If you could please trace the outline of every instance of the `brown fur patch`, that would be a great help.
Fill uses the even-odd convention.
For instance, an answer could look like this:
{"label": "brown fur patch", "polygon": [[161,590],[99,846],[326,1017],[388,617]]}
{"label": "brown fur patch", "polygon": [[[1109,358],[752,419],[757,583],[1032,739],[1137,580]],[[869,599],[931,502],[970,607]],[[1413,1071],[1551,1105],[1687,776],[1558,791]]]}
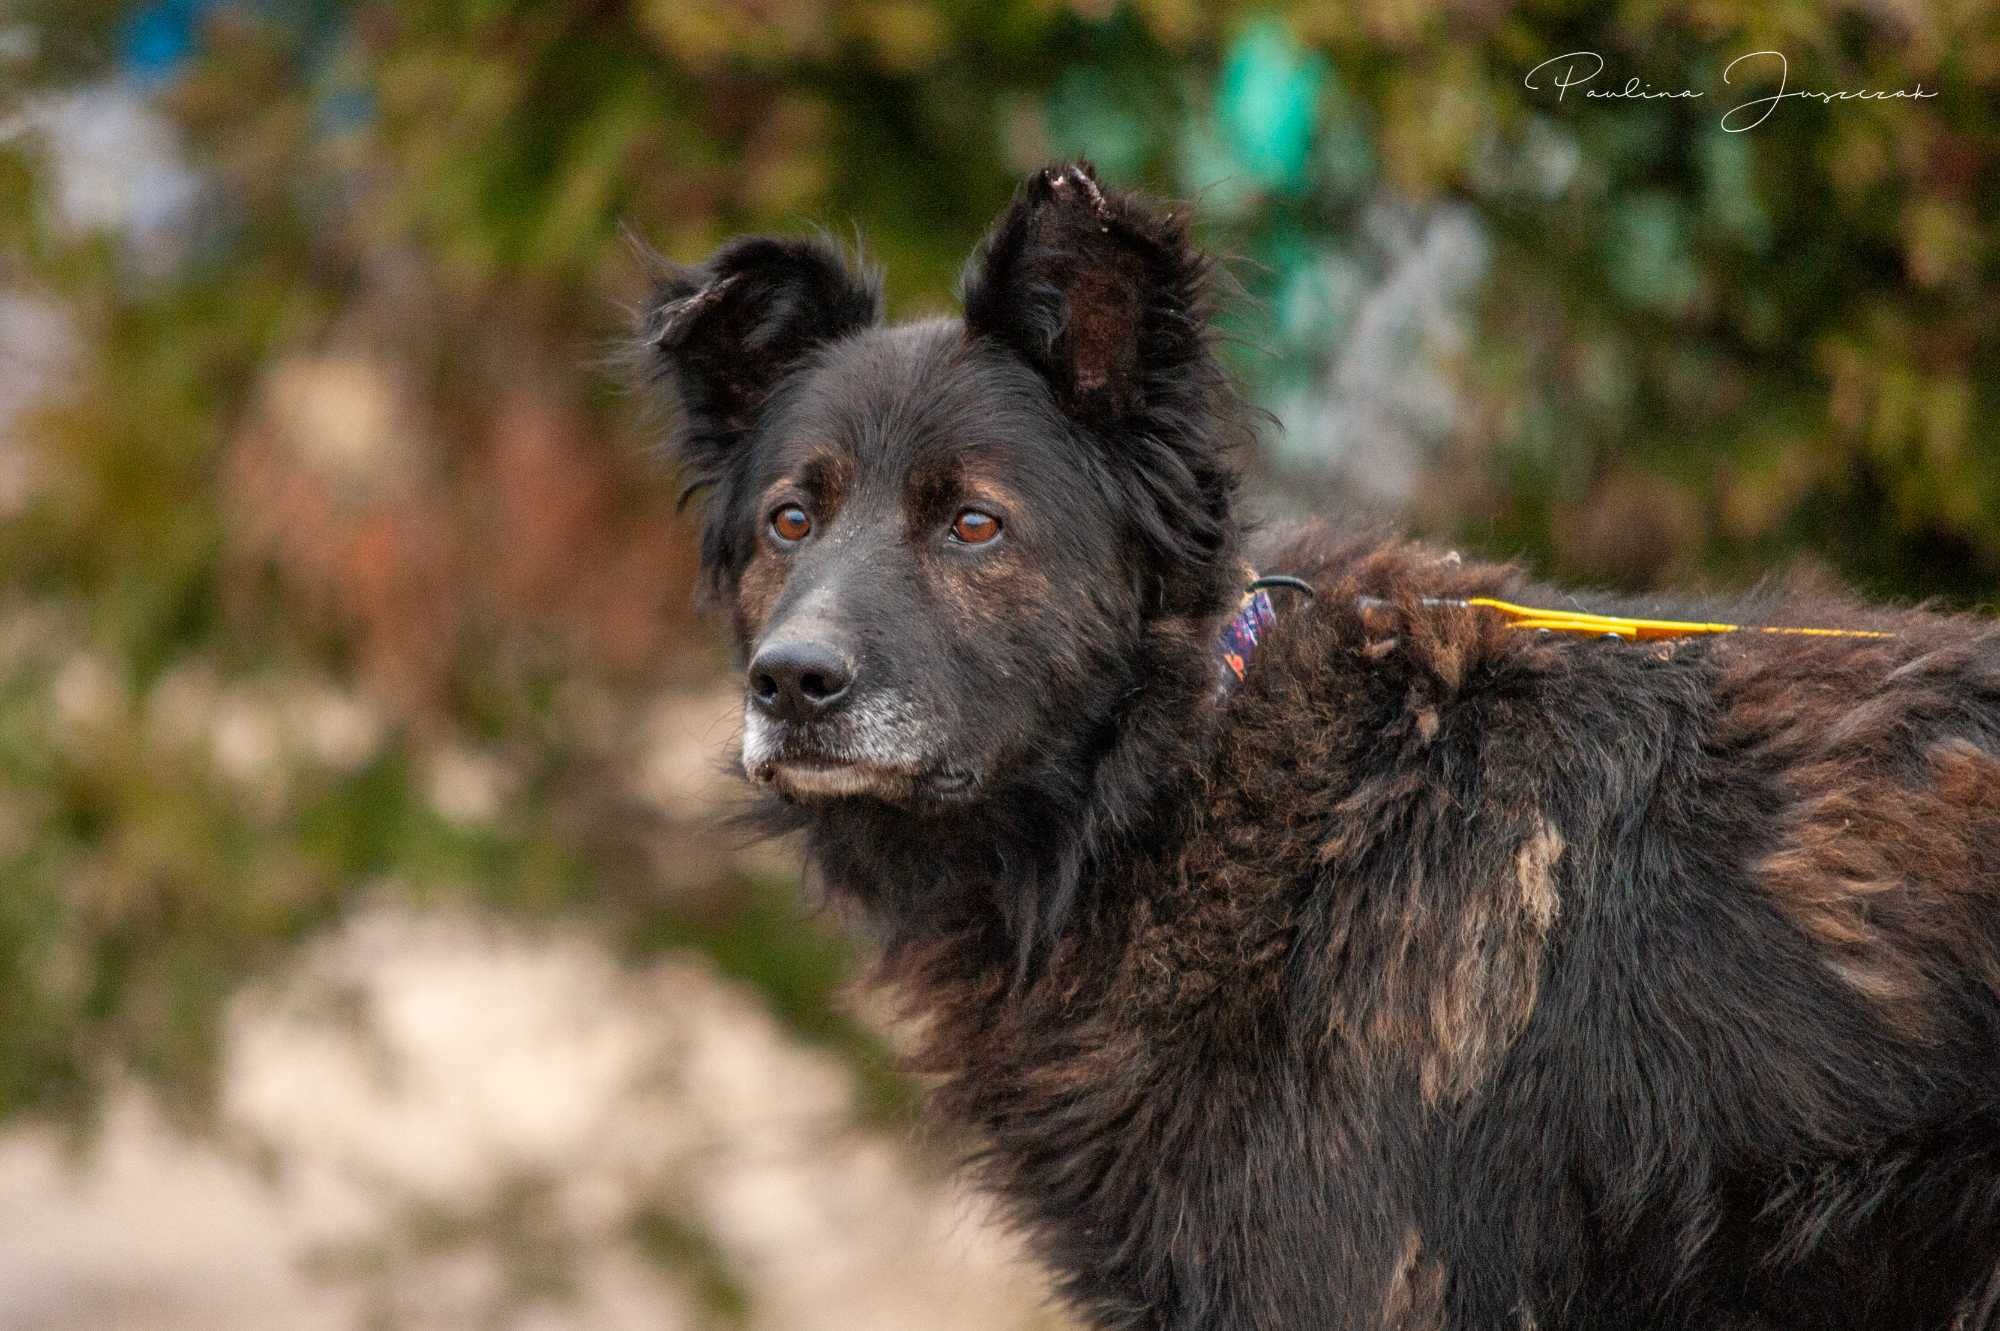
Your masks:
{"label": "brown fur patch", "polygon": [[1428,743],[1435,739],[1441,723],[1440,713],[1438,707],[1417,698],[1413,692],[1410,709],[1413,718],[1417,735],[1423,742]]}
{"label": "brown fur patch", "polygon": [[1555,923],[1561,901],[1557,891],[1555,868],[1565,848],[1563,836],[1544,819],[1521,845],[1516,856],[1516,877],[1521,889],[1521,901],[1535,927],[1544,933]]}
{"label": "brown fur patch", "polygon": [[786,561],[760,546],[738,581],[732,613],[739,642],[751,642],[756,639],[783,589],[787,574]]}
{"label": "brown fur patch", "polygon": [[812,448],[795,469],[799,487],[811,498],[811,506],[818,515],[830,516],[839,511],[853,482],[855,459],[846,449],[821,444]]}
{"label": "brown fur patch", "polygon": [[1405,1235],[1393,1266],[1384,1296],[1379,1326],[1385,1331],[1442,1331],[1444,1324],[1444,1298],[1445,1272],[1440,1264],[1426,1255],[1421,1237],[1414,1228]]}
{"label": "brown fur patch", "polygon": [[1419,1069],[1423,1095],[1429,1104],[1460,1100],[1476,1088],[1525,1027],[1538,997],[1544,944],[1558,908],[1555,867],[1564,847],[1561,835],[1547,821],[1538,819],[1533,830],[1513,854],[1517,893],[1475,893],[1461,911],[1451,942],[1453,961],[1438,977],[1429,998],[1429,1038],[1424,1044]]}
{"label": "brown fur patch", "polygon": [[1799,681],[1768,661],[1769,679],[1746,680],[1751,663],[1736,666],[1746,690],[1735,721],[1792,761],[1785,784],[1791,793],[1779,843],[1755,862],[1754,873],[1780,909],[1821,949],[1824,965],[1906,1039],[1929,1039],[1933,1023],[1934,974],[1947,958],[2000,988],[2000,961],[1980,931],[1961,927],[1967,909],[1989,909],[2000,890],[2000,760],[1964,735],[1945,733],[1932,717],[1949,716],[1973,659],[1963,647],[1932,649],[1889,670],[1885,646],[1866,653],[1870,678],[1851,678],[1833,662],[1813,681]]}

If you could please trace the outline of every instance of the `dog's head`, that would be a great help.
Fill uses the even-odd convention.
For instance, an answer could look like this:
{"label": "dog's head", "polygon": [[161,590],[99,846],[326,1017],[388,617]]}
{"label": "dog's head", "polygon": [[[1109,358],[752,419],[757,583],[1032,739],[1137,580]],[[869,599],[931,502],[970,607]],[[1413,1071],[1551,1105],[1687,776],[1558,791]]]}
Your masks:
{"label": "dog's head", "polygon": [[1180,216],[1101,189],[1087,165],[1033,176],[974,255],[963,282],[964,318],[885,326],[876,283],[822,241],[749,238],[731,243],[698,268],[668,270],[642,329],[647,363],[677,409],[673,446],[692,492],[707,491],[702,558],[711,593],[730,614],[746,671],[743,764],[748,776],[801,803],[863,797],[919,807],[974,799],[1021,765],[1091,740],[1089,732],[1145,674],[1136,656],[1149,621],[1206,617],[1224,606],[1239,575],[1227,444],[1235,403],[1210,347],[1210,271]]}

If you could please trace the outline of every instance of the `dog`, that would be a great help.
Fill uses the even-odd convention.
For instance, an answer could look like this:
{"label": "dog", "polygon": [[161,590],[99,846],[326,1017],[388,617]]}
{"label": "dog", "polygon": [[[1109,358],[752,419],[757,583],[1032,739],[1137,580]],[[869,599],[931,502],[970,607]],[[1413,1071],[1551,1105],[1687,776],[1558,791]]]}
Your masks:
{"label": "dog", "polygon": [[1192,241],[1186,211],[1107,188],[1081,163],[1033,175],[968,261],[959,316],[887,325],[876,281],[823,239],[740,238],[697,267],[665,266],[641,321],[640,354],[673,416],[671,450],[704,510],[700,565],[745,666],[741,765],[771,829],[800,831],[816,876],[880,938],[878,975],[917,1016],[935,1110],[978,1134],[972,1169],[1034,1245],[1061,1298],[1088,1326],[1138,1331],[1993,1328],[2000,1249],[2000,641],[1986,622],[1778,589],[1735,605],[1607,603],[1605,609],[1689,615],[1683,630],[1572,633],[1563,615],[1506,608],[1575,603],[1509,567],[1320,528],[1246,536],[1236,465],[1259,425],[1215,355],[1218,272]]}

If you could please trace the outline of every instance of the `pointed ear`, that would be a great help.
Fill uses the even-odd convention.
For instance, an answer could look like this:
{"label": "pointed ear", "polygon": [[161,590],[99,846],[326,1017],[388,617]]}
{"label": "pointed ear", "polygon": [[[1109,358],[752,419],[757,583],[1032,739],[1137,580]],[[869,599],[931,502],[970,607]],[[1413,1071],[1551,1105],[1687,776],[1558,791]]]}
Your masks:
{"label": "pointed ear", "polygon": [[661,385],[678,412],[672,449],[687,470],[684,496],[727,480],[736,448],[774,387],[817,347],[880,321],[880,287],[873,275],[850,268],[836,248],[824,241],[749,237],[732,241],[698,268],[665,265],[641,320],[639,353],[649,377]]}
{"label": "pointed ear", "polygon": [[1064,407],[1093,426],[1116,427],[1176,398],[1173,388],[1187,369],[1209,362],[1210,264],[1189,238],[1185,216],[1125,193],[1104,191],[1088,162],[1040,171],[1025,183],[970,262],[962,285],[968,327],[1010,346],[1045,376]]}
{"label": "pointed ear", "polygon": [[1101,443],[1130,486],[1132,521],[1157,555],[1163,608],[1184,613],[1206,612],[1230,597],[1240,577],[1232,505],[1235,477],[1230,450],[1245,438],[1246,416],[1212,346],[1214,267],[1189,236],[1186,213],[1102,188],[1088,162],[1043,170],[1028,180],[971,259],[961,286],[968,332],[995,341],[1026,360],[1048,384],[1060,408]]}

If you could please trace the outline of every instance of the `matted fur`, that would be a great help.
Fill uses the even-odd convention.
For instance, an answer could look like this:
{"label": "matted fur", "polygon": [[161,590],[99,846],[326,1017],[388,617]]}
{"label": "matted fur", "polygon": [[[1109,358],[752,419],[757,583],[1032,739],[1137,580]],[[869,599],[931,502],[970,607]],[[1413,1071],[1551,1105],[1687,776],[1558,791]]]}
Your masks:
{"label": "matted fur", "polygon": [[[1218,701],[1211,644],[1242,575],[1228,459],[1245,421],[1208,349],[1208,269],[1174,216],[1065,167],[1031,180],[974,261],[964,321],[880,329],[867,284],[841,281],[827,252],[765,251],[776,301],[730,315],[746,246],[680,278],[668,306],[707,314],[714,342],[662,339],[658,370],[687,414],[679,444],[714,495],[705,548],[746,657],[777,633],[831,634],[858,663],[859,713],[923,718],[867,731],[868,751],[910,755],[877,795],[768,806],[772,826],[800,828],[825,887],[862,905],[883,941],[878,975],[918,1018],[936,1109],[982,1135],[974,1168],[1034,1242],[1064,1298],[1094,1327],[1162,1331],[1844,1327],[1898,1331],[1993,1326],[2000,1196],[2000,638],[1984,620],[1878,610],[1781,590],[1735,605],[1635,603],[1655,615],[1887,629],[1893,638],[1718,637],[1640,644],[1516,633],[1490,614],[1432,602],[1478,595],[1566,603],[1514,571],[1400,543],[1308,531],[1264,540],[1254,562],[1311,581],[1313,600],[1286,593],[1239,690]],[[1021,540],[988,556],[932,543],[936,518],[973,493],[1010,499]],[[761,504],[795,491],[812,505],[826,544],[760,545]],[[860,744],[834,729],[791,746]],[[810,290],[836,292],[840,310],[814,312]]]}

